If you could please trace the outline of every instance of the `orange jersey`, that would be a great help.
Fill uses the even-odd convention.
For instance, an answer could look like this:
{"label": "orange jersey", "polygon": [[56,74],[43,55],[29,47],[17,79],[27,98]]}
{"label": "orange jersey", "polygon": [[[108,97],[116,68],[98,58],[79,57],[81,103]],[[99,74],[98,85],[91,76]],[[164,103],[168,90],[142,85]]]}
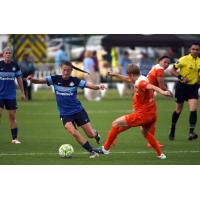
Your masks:
{"label": "orange jersey", "polygon": [[153,90],[149,90],[146,88],[149,82],[149,80],[144,76],[140,76],[136,82],[135,83],[134,89],[133,104],[134,110],[137,112],[156,112],[156,107],[154,95],[154,91]]}
{"label": "orange jersey", "polygon": [[158,86],[157,76],[158,77],[164,77],[164,68],[162,67],[158,64],[156,66],[155,64],[149,72],[147,76],[148,79],[150,84],[157,86]]}

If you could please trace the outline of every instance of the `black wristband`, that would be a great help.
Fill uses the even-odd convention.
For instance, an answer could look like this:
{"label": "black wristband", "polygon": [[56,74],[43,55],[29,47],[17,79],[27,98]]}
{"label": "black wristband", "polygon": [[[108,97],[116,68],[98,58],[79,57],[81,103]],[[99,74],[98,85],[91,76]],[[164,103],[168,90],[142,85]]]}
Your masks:
{"label": "black wristband", "polygon": [[178,79],[182,81],[184,78],[183,76],[179,74],[178,77]]}

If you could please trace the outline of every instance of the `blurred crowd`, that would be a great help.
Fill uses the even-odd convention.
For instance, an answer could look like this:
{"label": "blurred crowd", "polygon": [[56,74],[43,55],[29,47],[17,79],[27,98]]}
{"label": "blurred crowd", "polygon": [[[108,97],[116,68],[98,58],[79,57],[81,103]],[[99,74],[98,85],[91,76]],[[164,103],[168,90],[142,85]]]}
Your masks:
{"label": "blurred crowd", "polygon": [[[23,60],[19,64],[21,68],[23,74],[24,82],[24,88],[26,92],[27,99],[31,100],[32,97],[31,92],[32,86],[30,82],[27,82],[25,78],[29,75],[34,75],[36,69],[46,71],[44,70],[49,70],[53,73],[59,74],[61,64],[66,61],[70,61],[76,66],[90,73],[90,75],[86,75],[78,71],[74,70],[72,74],[73,75],[91,82],[98,84],[102,82],[106,84],[109,83],[109,87],[117,87],[120,96],[126,94],[127,89],[129,86],[114,79],[107,78],[107,72],[112,71],[120,73],[125,76],[126,72],[126,69],[129,63],[133,63],[138,65],[140,67],[142,75],[146,76],[152,67],[152,66],[156,64],[159,57],[166,55],[171,58],[171,63],[175,63],[177,59],[182,53],[177,49],[167,48],[137,48],[118,48],[114,47],[109,49],[87,50],[87,49],[82,52],[78,58],[70,60],[70,56],[62,45],[55,53],[53,60],[51,60],[55,63],[44,63],[38,67],[38,66],[34,64],[34,60],[31,54],[24,53]],[[101,93],[98,91],[94,91],[85,89],[84,95],[87,100],[94,101],[98,101],[105,95],[105,91]]]}
{"label": "blurred crowd", "polygon": [[[120,96],[122,96],[126,93],[129,86],[124,83],[120,83],[119,81],[107,77],[107,72],[112,71],[120,73],[123,75],[126,75],[126,71],[128,64],[133,63],[137,64],[140,67],[142,75],[146,76],[154,64],[155,65],[157,63],[157,59],[165,54],[171,58],[171,63],[175,63],[180,54],[176,49],[168,48],[164,49],[154,48],[137,48],[133,49],[127,48],[111,48],[109,49],[103,49],[98,51],[86,50],[83,52],[78,60],[73,63],[91,74],[91,76],[85,75],[79,72],[75,71],[74,74],[79,77],[86,79],[87,81],[91,81],[97,84],[100,82],[106,83],[109,82],[109,86],[117,88]],[[102,94],[98,94],[94,91],[90,91],[86,89],[85,94],[85,98],[89,100],[93,100],[97,101],[101,99]]]}

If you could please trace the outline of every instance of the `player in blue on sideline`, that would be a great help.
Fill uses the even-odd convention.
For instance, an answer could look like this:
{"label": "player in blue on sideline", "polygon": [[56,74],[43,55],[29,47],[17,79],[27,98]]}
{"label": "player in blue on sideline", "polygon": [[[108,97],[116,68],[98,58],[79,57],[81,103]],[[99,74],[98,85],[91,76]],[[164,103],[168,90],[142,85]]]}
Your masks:
{"label": "player in blue on sideline", "polygon": [[28,76],[27,79],[32,81],[32,83],[39,84],[46,84],[49,86],[53,85],[55,93],[57,104],[61,119],[65,128],[75,139],[78,143],[82,145],[83,148],[90,152],[90,158],[95,158],[99,156],[93,149],[89,142],[83,137],[77,129],[76,125],[81,127],[89,138],[95,138],[97,143],[100,144],[100,136],[98,132],[92,128],[87,112],[85,111],[80,102],[77,98],[77,91],[78,87],[82,89],[87,88],[95,90],[102,90],[106,88],[103,84],[97,85],[90,82],[87,82],[76,77],[72,77],[71,74],[73,69],[77,69],[70,62],[66,62],[62,64],[61,69],[62,74],[60,75],[48,76],[43,79],[38,79],[31,77],[33,76]]}
{"label": "player in blue on sideline", "polygon": [[8,115],[11,129],[12,139],[11,143],[15,144],[19,144],[21,143],[18,139],[18,130],[16,120],[16,111],[17,107],[16,98],[16,90],[15,79],[16,77],[21,93],[21,99],[25,101],[25,96],[23,86],[22,78],[22,74],[18,65],[18,64],[12,61],[12,49],[8,47],[6,47],[3,51],[3,59],[0,63],[0,119],[1,119],[4,107],[8,112]]}

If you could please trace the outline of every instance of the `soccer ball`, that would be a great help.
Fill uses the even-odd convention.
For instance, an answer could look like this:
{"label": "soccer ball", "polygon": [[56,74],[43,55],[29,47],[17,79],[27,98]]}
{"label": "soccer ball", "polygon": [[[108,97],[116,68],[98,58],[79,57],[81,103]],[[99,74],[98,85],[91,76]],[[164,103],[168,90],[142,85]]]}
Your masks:
{"label": "soccer ball", "polygon": [[71,146],[73,145],[68,144],[64,144],[60,146],[59,149],[59,156],[63,158],[71,158],[74,151],[73,147]]}

